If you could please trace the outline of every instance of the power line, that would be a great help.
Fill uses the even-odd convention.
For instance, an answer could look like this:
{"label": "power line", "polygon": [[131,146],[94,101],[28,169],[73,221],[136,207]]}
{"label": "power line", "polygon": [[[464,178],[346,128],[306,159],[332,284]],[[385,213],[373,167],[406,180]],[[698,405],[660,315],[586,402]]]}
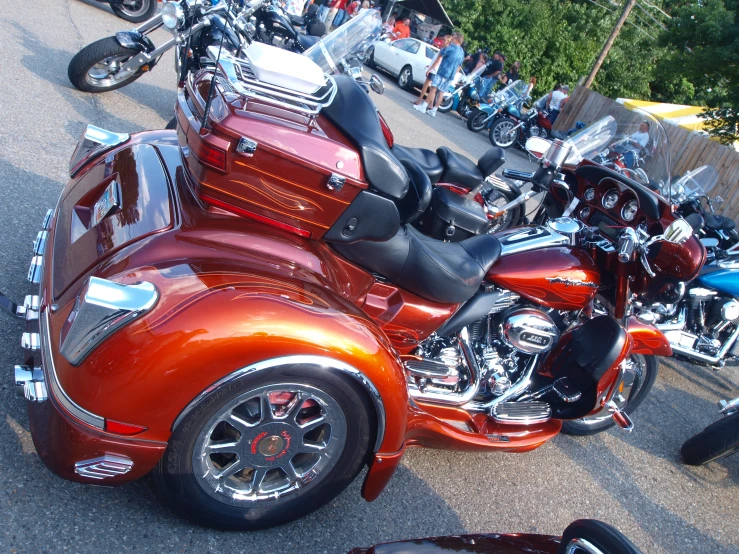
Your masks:
{"label": "power line", "polygon": [[636,3],[637,7],[638,7],[649,17],[659,26],[664,30],[666,31],[668,30],[667,26],[662,23],[659,21],[653,16],[638,2]]}
{"label": "power line", "polygon": [[[627,23],[635,28],[645,35],[649,38],[656,41],[656,38],[651,35],[642,29],[642,28],[630,21],[627,21]],[[600,4],[594,0],[586,0],[589,2],[607,11],[611,12],[615,12],[615,10],[607,7]],[[640,21],[644,21],[640,18],[639,19]]]}
{"label": "power line", "polygon": [[641,0],[645,5],[654,9],[655,9],[664,15],[669,19],[673,18],[667,13],[658,7],[654,5],[649,3],[645,0]]}

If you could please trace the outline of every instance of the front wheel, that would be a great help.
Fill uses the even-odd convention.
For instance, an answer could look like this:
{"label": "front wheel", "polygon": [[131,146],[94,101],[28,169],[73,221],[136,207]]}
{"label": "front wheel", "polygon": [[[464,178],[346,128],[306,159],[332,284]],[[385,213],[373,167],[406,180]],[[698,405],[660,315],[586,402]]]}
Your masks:
{"label": "front wheel", "polygon": [[413,81],[412,70],[410,66],[406,66],[401,69],[398,78],[398,84],[402,89],[411,90],[413,85]]}
{"label": "front wheel", "polygon": [[681,455],[686,464],[693,465],[703,465],[715,460],[729,456],[739,450],[739,411],[711,424],[705,429],[684,443],[681,449]]}
{"label": "front wheel", "polygon": [[[640,406],[653,386],[657,375],[658,361],[655,356],[646,356],[639,354],[632,354],[626,361],[626,365],[622,388],[614,396],[614,400],[620,409],[630,415]],[[562,430],[565,434],[580,436],[597,434],[615,425],[615,422],[606,408],[579,420],[563,421]]]}
{"label": "front wheel", "polygon": [[504,117],[497,120],[490,129],[489,134],[490,142],[494,145],[506,149],[513,145],[515,143],[518,131],[513,129],[516,125],[516,121],[508,117]]}
{"label": "front wheel", "polygon": [[138,71],[124,78],[118,76],[121,67],[137,54],[136,50],[126,48],[120,45],[115,37],[107,37],[94,42],[80,50],[72,59],[68,67],[68,78],[76,89],[86,92],[97,93],[111,91],[127,85],[139,78],[144,72]]}
{"label": "front wheel", "polygon": [[598,520],[576,520],[565,529],[558,549],[556,554],[568,554],[576,552],[594,552],[583,543],[586,541],[600,552],[611,554],[641,554],[640,549],[635,546],[632,541],[615,528]]}
{"label": "front wheel", "polygon": [[143,22],[149,20],[155,15],[157,8],[157,0],[124,0],[119,4],[111,4],[111,7],[115,14],[121,18],[130,22],[137,23]]}
{"label": "front wheel", "polygon": [[454,98],[451,94],[443,95],[442,103],[438,106],[437,111],[444,113],[451,111],[454,103]]}
{"label": "front wheel", "polygon": [[467,127],[470,131],[475,132],[480,132],[485,128],[487,121],[488,114],[479,109],[475,109],[469,113],[467,119]]}
{"label": "front wheel", "polygon": [[250,530],[278,525],[301,517],[321,507],[340,493],[353,481],[368,458],[375,433],[372,405],[359,386],[348,377],[323,371],[316,367],[290,364],[245,375],[214,390],[203,398],[175,428],[166,451],[154,472],[154,483],[173,510],[201,525],[226,529]]}

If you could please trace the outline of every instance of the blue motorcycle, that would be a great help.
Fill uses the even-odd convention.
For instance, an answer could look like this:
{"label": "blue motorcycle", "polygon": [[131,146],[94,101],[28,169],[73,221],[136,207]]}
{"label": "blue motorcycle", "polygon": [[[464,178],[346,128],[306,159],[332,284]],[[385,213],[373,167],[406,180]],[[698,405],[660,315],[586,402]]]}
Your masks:
{"label": "blue motorcycle", "polygon": [[[479,132],[493,127],[497,120],[501,118],[508,118],[509,125],[505,128],[506,133],[510,132],[522,118],[522,106],[527,94],[527,84],[519,80],[508,85],[500,91],[493,93],[488,103],[482,103],[476,112],[468,117],[467,124],[468,129],[474,132]],[[515,143],[515,134],[513,138],[505,148]]]}
{"label": "blue motorcycle", "polygon": [[481,101],[479,92],[481,83],[479,77],[485,66],[483,65],[475,71],[467,75],[460,76],[451,87],[449,91],[445,92],[442,103],[438,106],[438,111],[444,113],[454,110],[458,112],[463,118],[468,118],[470,114],[476,111],[480,105]]}

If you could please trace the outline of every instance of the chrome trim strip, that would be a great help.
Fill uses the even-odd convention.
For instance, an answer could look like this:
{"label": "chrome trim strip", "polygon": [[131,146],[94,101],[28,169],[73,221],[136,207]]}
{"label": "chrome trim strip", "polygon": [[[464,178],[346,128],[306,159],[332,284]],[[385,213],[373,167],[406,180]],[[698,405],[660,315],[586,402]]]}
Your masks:
{"label": "chrome trim strip", "polygon": [[50,229],[51,223],[54,213],[54,209],[48,209],[45,215],[42,226],[43,229],[46,230]]}
{"label": "chrome trim strip", "polygon": [[115,133],[92,125],[88,125],[78,142],[69,164],[69,171],[70,177],[74,177],[77,172],[92,158],[114,147],[124,143],[130,139],[130,135],[123,133]]}
{"label": "chrome trim strip", "polygon": [[39,255],[36,255],[32,258],[27,277],[27,280],[33,284],[40,284],[41,280],[43,263],[43,257]]}
{"label": "chrome trim strip", "polygon": [[126,474],[131,470],[134,464],[132,460],[119,455],[105,454],[100,457],[75,463],[75,473],[83,477],[100,480],[107,478]]}
{"label": "chrome trim strip", "polygon": [[[33,251],[34,255],[43,255],[45,247],[46,242],[48,237],[48,230],[43,230],[39,231],[33,245]],[[46,219],[44,223],[46,224]]]}
{"label": "chrome trim strip", "polygon": [[72,365],[77,366],[98,346],[114,333],[152,308],[158,300],[159,292],[153,284],[146,282],[127,285],[96,277],[90,277],[80,293],[70,316],[71,324],[61,343],[60,352]]}
{"label": "chrome trim strip", "polygon": [[570,541],[566,547],[565,554],[574,554],[577,552],[583,552],[587,554],[604,554],[604,552],[590,542],[585,539],[581,538],[575,538]]}
{"label": "chrome trim strip", "polygon": [[377,413],[378,423],[378,432],[373,452],[377,452],[383,440],[386,426],[386,417],[383,400],[378,390],[369,378],[359,370],[343,362],[328,357],[309,355],[293,355],[262,361],[237,370],[225,376],[208,387],[192,400],[182,411],[175,420],[171,428],[172,432],[183,421],[202,399],[218,388],[244,376],[260,371],[286,365],[316,365],[339,371],[350,376],[360,383],[369,394]]}
{"label": "chrome trim strip", "polygon": [[501,257],[513,254],[547,247],[567,245],[570,244],[570,238],[546,227],[540,226],[523,227],[516,232],[508,234],[502,237],[498,237],[501,245]]}
{"label": "chrome trim strip", "polygon": [[74,417],[90,425],[99,429],[104,430],[104,418],[94,414],[84,409],[78,405],[68,396],[59,383],[56,373],[49,341],[49,316],[48,307],[42,313],[40,320],[40,327],[42,366],[47,377],[47,381],[49,388],[57,402]]}

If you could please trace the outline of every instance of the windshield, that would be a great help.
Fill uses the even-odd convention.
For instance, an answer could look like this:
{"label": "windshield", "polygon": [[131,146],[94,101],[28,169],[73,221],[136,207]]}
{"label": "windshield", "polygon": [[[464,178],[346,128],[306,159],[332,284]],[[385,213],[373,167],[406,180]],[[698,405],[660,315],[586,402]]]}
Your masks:
{"label": "windshield", "polygon": [[708,165],[704,165],[688,172],[678,179],[673,182],[671,186],[671,196],[673,201],[680,204],[690,197],[707,196],[713,187],[718,183],[719,177],[717,170],[712,166]]}
{"label": "windshield", "polygon": [[650,114],[639,110],[635,110],[619,114],[618,120],[612,116],[606,116],[570,136],[566,142],[573,148],[565,163],[571,166],[577,165],[584,159],[588,159],[620,173],[633,180],[648,187],[669,199],[670,185],[670,152],[667,134],[661,123]]}
{"label": "windshield", "polygon": [[495,102],[498,104],[513,104],[526,96],[527,84],[520,80],[517,80],[495,94]]}
{"label": "windshield", "polygon": [[379,11],[372,9],[364,9],[356,16],[343,25],[324,37],[313,46],[306,51],[303,55],[310,58],[328,74],[334,73],[338,63],[350,56],[358,56],[363,57],[366,51],[380,36],[382,29],[382,21]]}

